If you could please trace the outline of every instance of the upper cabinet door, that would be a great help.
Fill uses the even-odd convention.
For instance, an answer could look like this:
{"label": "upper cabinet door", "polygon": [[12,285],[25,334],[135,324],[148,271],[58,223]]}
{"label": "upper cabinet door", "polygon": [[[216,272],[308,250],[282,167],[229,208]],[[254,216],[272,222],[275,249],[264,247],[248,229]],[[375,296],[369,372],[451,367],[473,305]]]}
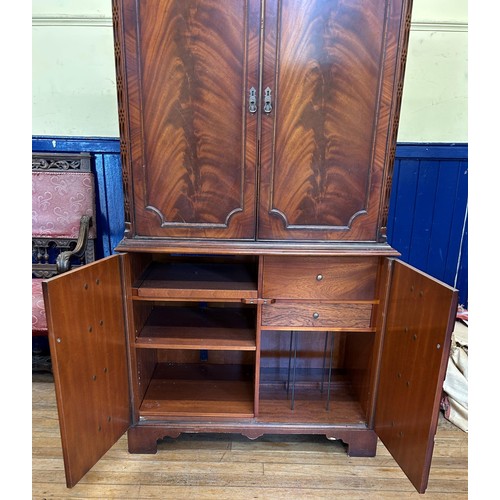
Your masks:
{"label": "upper cabinet door", "polygon": [[128,236],[135,237],[255,239],[257,113],[249,112],[252,89],[258,89],[260,0],[114,0],[115,44],[122,158],[124,173],[126,220],[130,222]]}
{"label": "upper cabinet door", "polygon": [[419,492],[423,493],[427,486],[439,413],[439,407],[448,359],[457,306],[457,291],[399,261],[394,261],[387,309],[375,419],[375,429],[377,434]]}
{"label": "upper cabinet door", "polygon": [[44,299],[47,311],[50,347],[57,401],[67,487],[73,487],[85,474],[128,429],[131,417],[127,362],[126,339],[123,308],[120,263],[121,256],[116,255],[51,279],[44,283]]}
{"label": "upper cabinet door", "polygon": [[262,92],[271,104],[262,112],[262,148],[261,187],[258,236],[262,239],[383,242],[388,200],[388,188],[395,141],[409,20],[407,0],[272,0],[266,2],[264,59]]}

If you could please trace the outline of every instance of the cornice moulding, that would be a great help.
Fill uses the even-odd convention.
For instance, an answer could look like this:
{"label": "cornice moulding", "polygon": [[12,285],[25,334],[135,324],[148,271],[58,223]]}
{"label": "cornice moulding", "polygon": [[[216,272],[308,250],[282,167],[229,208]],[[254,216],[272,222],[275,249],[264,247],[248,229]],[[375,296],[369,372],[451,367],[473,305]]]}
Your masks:
{"label": "cornice moulding", "polygon": [[[112,27],[112,17],[102,16],[67,16],[48,15],[44,16],[37,16],[32,18],[32,26],[42,27],[55,26],[77,26],[100,27]],[[443,22],[421,21],[413,21],[411,24],[411,30],[416,31],[460,32],[468,32],[468,23],[458,22]]]}
{"label": "cornice moulding", "polygon": [[411,31],[427,31],[450,32],[468,32],[468,23],[462,22],[443,22],[421,21],[413,21],[411,24]]}
{"label": "cornice moulding", "polygon": [[103,16],[99,17],[87,16],[52,16],[48,15],[46,16],[38,16],[32,18],[32,26],[35,27],[62,26],[66,27],[71,26],[100,27],[113,27],[112,18]]}

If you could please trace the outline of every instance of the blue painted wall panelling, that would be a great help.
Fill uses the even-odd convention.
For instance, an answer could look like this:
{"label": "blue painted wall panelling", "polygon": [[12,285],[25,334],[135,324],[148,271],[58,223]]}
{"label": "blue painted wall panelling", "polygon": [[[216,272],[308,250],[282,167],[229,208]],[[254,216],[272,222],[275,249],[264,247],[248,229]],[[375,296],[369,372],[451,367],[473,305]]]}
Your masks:
{"label": "blue painted wall panelling", "polygon": [[467,215],[468,193],[468,145],[425,145],[413,144],[397,146],[388,224],[388,242],[401,253],[401,259],[450,285],[459,288],[459,302],[467,307],[468,303],[468,246]]}
{"label": "blue painted wall panelling", "polygon": [[[459,301],[467,307],[468,303],[468,227],[467,212],[468,190],[468,146],[461,144],[399,144],[397,148],[388,222],[388,242],[401,253],[402,260],[459,289]],[[94,158],[93,166],[97,184],[97,206],[98,218],[97,225],[99,234],[98,257],[110,255],[123,236],[124,226],[123,195],[121,178],[120,145],[118,139],[100,138],[32,137],[32,151],[43,152],[91,152]]]}

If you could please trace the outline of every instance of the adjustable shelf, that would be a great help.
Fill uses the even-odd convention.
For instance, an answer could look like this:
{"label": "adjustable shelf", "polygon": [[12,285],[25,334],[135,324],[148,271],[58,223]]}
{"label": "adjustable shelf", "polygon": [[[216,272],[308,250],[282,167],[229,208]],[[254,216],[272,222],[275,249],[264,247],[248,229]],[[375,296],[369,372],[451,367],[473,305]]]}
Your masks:
{"label": "adjustable shelf", "polygon": [[158,307],[153,310],[135,342],[137,347],[144,348],[179,349],[194,350],[198,349],[217,350],[256,351],[255,312],[254,308],[234,307],[174,307]]}

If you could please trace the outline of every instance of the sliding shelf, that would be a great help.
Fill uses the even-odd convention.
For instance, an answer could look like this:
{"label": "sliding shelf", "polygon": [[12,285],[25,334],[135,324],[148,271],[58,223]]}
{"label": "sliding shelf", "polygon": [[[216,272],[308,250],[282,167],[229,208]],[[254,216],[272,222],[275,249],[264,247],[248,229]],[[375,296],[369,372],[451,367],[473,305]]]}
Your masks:
{"label": "sliding shelf", "polygon": [[256,351],[255,308],[233,307],[155,307],[134,343],[140,348],[225,350],[250,351]]}
{"label": "sliding shelf", "polygon": [[256,271],[255,266],[247,263],[235,262],[153,262],[146,271],[142,278],[132,285],[132,298],[136,300],[156,300],[160,299],[179,300],[218,300],[239,302],[243,299],[254,299],[258,297]]}

